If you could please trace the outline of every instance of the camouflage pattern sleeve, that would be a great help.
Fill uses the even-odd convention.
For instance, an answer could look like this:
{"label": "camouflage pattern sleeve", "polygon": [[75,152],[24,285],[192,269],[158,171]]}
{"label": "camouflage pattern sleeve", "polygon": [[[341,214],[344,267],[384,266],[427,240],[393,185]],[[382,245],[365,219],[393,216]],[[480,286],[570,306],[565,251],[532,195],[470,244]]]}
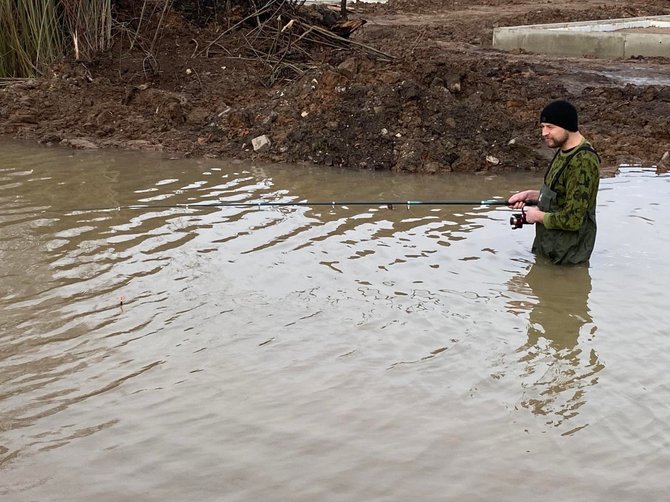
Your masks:
{"label": "camouflage pattern sleeve", "polygon": [[557,204],[560,210],[546,214],[544,220],[544,226],[549,229],[558,229],[572,231],[577,231],[582,225],[585,215],[590,209],[595,207],[600,175],[599,168],[599,160],[595,154],[586,151],[579,153],[570,161],[570,165],[563,174],[555,189],[557,194]]}

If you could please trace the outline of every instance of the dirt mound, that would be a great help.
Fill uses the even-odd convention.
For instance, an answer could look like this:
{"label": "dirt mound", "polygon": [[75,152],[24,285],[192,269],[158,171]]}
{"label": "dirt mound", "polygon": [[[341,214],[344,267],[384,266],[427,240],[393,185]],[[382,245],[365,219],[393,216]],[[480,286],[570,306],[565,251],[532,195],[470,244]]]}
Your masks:
{"label": "dirt mound", "polygon": [[[147,23],[142,33],[129,31],[108,54],[96,61],[63,63],[54,67],[49,77],[0,86],[0,134],[52,143],[116,148],[161,149],[176,155],[224,157],[260,157],[277,161],[304,161],[355,168],[421,172],[527,170],[544,169],[546,154],[538,138],[537,113],[549,99],[566,98],[578,104],[584,134],[592,140],[609,166],[627,162],[657,164],[670,147],[670,92],[667,84],[647,85],[629,75],[642,71],[667,71],[669,60],[599,61],[584,59],[555,59],[524,54],[506,54],[490,49],[491,32],[497,26],[663,14],[670,13],[668,2],[562,2],[560,7],[538,7],[536,3],[524,0],[464,2],[444,0],[395,0],[386,5],[350,4],[349,20],[365,19],[367,23],[349,34],[349,43],[317,31],[334,25],[323,8],[299,15],[305,23],[286,45],[287,18],[271,30],[259,30],[259,24],[275,18],[245,20],[246,13],[239,9],[216,10],[217,2],[184,2],[180,11],[170,11],[159,34],[157,23]],[[127,2],[126,19],[134,19],[133,2]]]}

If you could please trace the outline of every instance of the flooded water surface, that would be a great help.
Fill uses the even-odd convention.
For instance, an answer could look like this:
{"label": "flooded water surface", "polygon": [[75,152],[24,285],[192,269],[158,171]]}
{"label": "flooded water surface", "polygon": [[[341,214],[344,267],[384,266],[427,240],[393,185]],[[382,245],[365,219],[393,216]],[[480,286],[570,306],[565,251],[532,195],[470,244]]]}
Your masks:
{"label": "flooded water surface", "polygon": [[417,500],[662,500],[667,494],[670,459],[667,311],[668,252],[670,245],[670,176],[632,167],[601,183],[598,211],[599,235],[590,267],[555,268],[530,254],[533,227],[511,230],[506,207],[406,205],[235,207],[213,205],[232,202],[464,200],[505,199],[516,190],[537,187],[541,178],[529,175],[424,177],[208,160],[172,160],[149,154],[82,152],[0,143],[0,496],[7,500],[214,500],[218,501]]}

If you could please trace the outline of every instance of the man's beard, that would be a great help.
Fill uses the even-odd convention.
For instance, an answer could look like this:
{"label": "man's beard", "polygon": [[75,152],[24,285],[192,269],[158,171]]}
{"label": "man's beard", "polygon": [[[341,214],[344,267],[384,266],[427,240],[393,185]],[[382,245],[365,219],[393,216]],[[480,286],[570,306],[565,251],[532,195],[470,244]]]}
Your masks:
{"label": "man's beard", "polygon": [[566,131],[563,136],[558,138],[554,138],[550,136],[543,138],[548,147],[553,148],[561,148],[565,145],[568,140],[568,134]]}

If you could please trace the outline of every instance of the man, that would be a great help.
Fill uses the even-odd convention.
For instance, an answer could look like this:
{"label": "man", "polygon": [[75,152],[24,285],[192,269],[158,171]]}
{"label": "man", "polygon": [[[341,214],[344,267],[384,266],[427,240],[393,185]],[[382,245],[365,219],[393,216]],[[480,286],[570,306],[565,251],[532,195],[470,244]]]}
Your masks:
{"label": "man", "polygon": [[558,149],[544,177],[544,181],[540,190],[528,190],[514,194],[507,202],[515,209],[524,208],[527,223],[536,223],[536,234],[532,249],[534,253],[549,258],[554,264],[575,264],[588,262],[593,250],[596,236],[596,200],[600,175],[600,158],[587,140],[579,133],[577,112],[574,106],[566,101],[558,100],[547,105],[539,115],[543,141],[551,148]]}

